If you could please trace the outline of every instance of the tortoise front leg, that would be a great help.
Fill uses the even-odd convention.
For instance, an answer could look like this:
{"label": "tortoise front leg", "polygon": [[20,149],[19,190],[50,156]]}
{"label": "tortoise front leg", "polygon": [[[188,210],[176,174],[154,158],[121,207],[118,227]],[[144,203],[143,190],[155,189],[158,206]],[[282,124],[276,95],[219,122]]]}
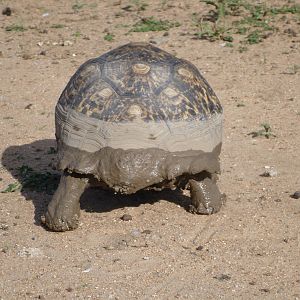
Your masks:
{"label": "tortoise front leg", "polygon": [[72,230],[78,227],[79,223],[80,209],[80,205],[79,201],[81,196],[88,184],[88,178],[81,176],[77,174],[71,174],[64,172],[61,177],[59,185],[50,203],[49,203],[47,211],[44,217],[42,217],[42,221],[50,230],[57,231],[63,231]]}
{"label": "tortoise front leg", "polygon": [[190,186],[191,200],[192,204],[190,206],[190,212],[200,214],[211,214],[215,213],[219,211],[225,199],[225,195],[221,194],[216,184],[216,179],[213,175],[213,179],[206,177],[203,181],[198,181],[191,179],[189,181]]}

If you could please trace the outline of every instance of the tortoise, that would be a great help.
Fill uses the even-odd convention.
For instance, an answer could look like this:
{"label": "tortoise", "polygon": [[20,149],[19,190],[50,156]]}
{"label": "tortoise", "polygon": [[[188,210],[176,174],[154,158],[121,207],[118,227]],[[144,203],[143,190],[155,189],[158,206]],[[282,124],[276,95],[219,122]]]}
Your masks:
{"label": "tortoise", "polygon": [[190,213],[211,214],[219,211],[224,199],[216,184],[220,170],[219,156],[221,151],[222,137],[223,110],[219,100],[213,90],[194,65],[184,59],[180,59],[150,44],[144,43],[130,43],[112,50],[96,58],[91,59],[84,63],[71,78],[61,95],[55,109],[55,120],[58,157],[57,167],[62,173],[59,185],[41,221],[51,230],[56,231],[72,230],[78,227],[80,211],[79,199],[87,186],[96,185],[124,194],[131,194],[143,189],[158,189],[169,188],[190,189],[191,197]]}

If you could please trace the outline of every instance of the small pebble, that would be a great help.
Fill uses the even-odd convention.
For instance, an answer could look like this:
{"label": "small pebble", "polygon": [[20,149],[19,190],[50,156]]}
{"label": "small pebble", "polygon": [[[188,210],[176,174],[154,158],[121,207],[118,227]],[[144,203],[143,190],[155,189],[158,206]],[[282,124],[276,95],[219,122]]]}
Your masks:
{"label": "small pebble", "polygon": [[113,1],[112,5],[115,6],[121,5],[121,0],[117,0]]}
{"label": "small pebble", "polygon": [[116,248],[113,246],[110,245],[102,247],[107,250],[113,250]]}
{"label": "small pebble", "polygon": [[61,46],[70,46],[74,44],[70,41],[68,40],[67,40],[65,42],[64,40],[61,44]]}
{"label": "small pebble", "polygon": [[226,274],[221,274],[217,276],[214,276],[213,278],[218,280],[221,281],[227,281],[231,279],[231,276],[230,276]]}
{"label": "small pebble", "polygon": [[284,32],[285,33],[289,35],[289,36],[296,37],[297,35],[296,31],[291,28],[287,28],[289,29],[285,29]]}
{"label": "small pebble", "polygon": [[90,272],[92,268],[90,267],[85,269],[81,272],[85,273],[89,273]]}
{"label": "small pebble", "polygon": [[269,293],[270,291],[270,289],[264,288],[260,289],[261,292]]}
{"label": "small pebble", "polygon": [[26,53],[22,55],[22,57],[25,61],[26,60],[32,59],[32,55],[31,55],[27,53]]}
{"label": "small pebble", "polygon": [[145,230],[141,233],[146,234],[151,234],[152,231],[147,229],[148,230]]}
{"label": "small pebble", "polygon": [[299,199],[300,197],[300,191],[296,191],[295,193],[291,195],[291,198],[295,199]]}
{"label": "small pebble", "polygon": [[27,109],[27,110],[32,108],[33,104],[31,103],[27,105],[26,104],[25,109]]}
{"label": "small pebble", "polygon": [[23,257],[39,257],[43,256],[43,251],[38,248],[26,248],[24,247],[23,249],[18,252],[18,256]]}
{"label": "small pebble", "polygon": [[3,253],[8,253],[9,248],[7,247],[9,246],[4,246],[0,251]]}
{"label": "small pebble", "polygon": [[141,235],[141,231],[140,233],[139,229],[134,229],[131,231],[131,235],[134,237],[137,237]]}
{"label": "small pebble", "polygon": [[199,251],[203,250],[204,247],[200,245],[201,246],[199,246],[195,249]]}
{"label": "small pebble", "polygon": [[12,11],[10,7],[7,7],[2,10],[2,14],[7,16],[11,16],[12,12]]}
{"label": "small pebble", "polygon": [[120,218],[124,221],[128,221],[132,220],[132,216],[128,214],[125,214]]}
{"label": "small pebble", "polygon": [[4,231],[8,230],[9,226],[7,224],[1,223],[0,224],[0,230],[6,230]]}
{"label": "small pebble", "polygon": [[264,170],[265,168],[264,173],[261,174],[262,177],[274,177],[278,175],[278,174],[277,170],[273,167],[269,166],[265,166],[264,168]]}

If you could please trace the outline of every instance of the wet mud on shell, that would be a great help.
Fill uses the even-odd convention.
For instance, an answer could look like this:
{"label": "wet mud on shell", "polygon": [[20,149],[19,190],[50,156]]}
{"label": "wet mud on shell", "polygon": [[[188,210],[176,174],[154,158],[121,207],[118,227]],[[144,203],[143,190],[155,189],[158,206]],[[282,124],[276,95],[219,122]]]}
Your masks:
{"label": "wet mud on shell", "polygon": [[58,169],[81,174],[92,175],[99,181],[103,183],[117,192],[128,194],[134,193],[139,190],[156,185],[162,188],[176,186],[185,184],[189,178],[197,178],[197,174],[204,172],[211,174],[220,173],[219,155],[221,150],[221,144],[217,145],[212,152],[195,151],[195,150],[176,152],[170,152],[155,148],[143,149],[135,149],[127,150],[105,147],[93,153],[86,152],[66,145],[62,142],[58,140]]}

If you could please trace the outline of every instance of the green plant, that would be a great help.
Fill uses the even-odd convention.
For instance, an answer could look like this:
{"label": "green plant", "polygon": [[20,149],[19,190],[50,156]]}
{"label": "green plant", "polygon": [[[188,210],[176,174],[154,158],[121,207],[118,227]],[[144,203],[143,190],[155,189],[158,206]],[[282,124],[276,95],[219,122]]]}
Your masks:
{"label": "green plant", "polygon": [[114,40],[115,35],[110,33],[106,33],[105,37],[104,35],[104,40],[105,40],[110,42]]}
{"label": "green plant", "polygon": [[[245,0],[200,0],[200,1],[214,7],[213,10],[196,22],[196,26],[200,29],[196,34],[199,38],[213,41],[218,40],[224,40],[230,42],[229,38],[233,39],[232,34],[247,35],[239,42],[251,45],[259,43],[272,34],[276,29],[273,24],[274,20],[274,16],[288,13],[300,15],[300,5],[285,5],[281,7],[269,7],[263,3],[259,4],[253,4],[249,1]],[[239,16],[239,19],[235,18],[228,18],[228,16]],[[224,33],[226,33],[225,40],[224,37]],[[195,14],[193,16],[195,20]]]}
{"label": "green plant", "polygon": [[14,182],[16,183],[12,183],[8,185],[6,189],[2,190],[1,193],[9,193],[14,192],[21,189],[22,185],[18,182]]}
{"label": "green plant", "polygon": [[217,17],[217,19],[223,18],[224,16],[229,15],[239,15],[242,7],[244,7],[246,5],[244,1],[242,0],[200,0],[200,1],[210,5],[214,6],[216,11]]}
{"label": "green plant", "polygon": [[5,28],[6,31],[12,31],[19,32],[23,32],[27,29],[22,25],[18,24],[13,24],[11,25],[10,25],[6,27]]}
{"label": "green plant", "polygon": [[18,190],[22,190],[27,189],[32,190],[38,192],[45,192],[48,194],[52,194],[58,185],[59,179],[59,175],[48,172],[37,172],[33,170],[33,169],[26,165],[22,165],[18,170],[19,181],[8,185],[6,189],[1,192],[3,193],[14,192]]}
{"label": "green plant", "polygon": [[124,10],[130,12],[135,11],[139,12],[141,11],[145,11],[148,5],[147,3],[146,3],[142,0],[131,0],[132,5],[130,4],[123,7],[121,8]]}
{"label": "green plant", "polygon": [[170,29],[171,28],[180,26],[180,23],[176,22],[172,22],[167,20],[156,20],[152,17],[148,18],[144,18],[139,21],[133,25],[133,28],[129,31],[134,32],[140,32],[159,31],[166,31]]}
{"label": "green plant", "polygon": [[230,42],[233,42],[233,37],[229,35],[224,35],[223,37],[222,35],[222,40],[232,43]]}
{"label": "green plant", "polygon": [[72,7],[73,10],[76,11],[77,11],[83,8],[85,5],[84,3],[81,3],[77,1],[76,2]]}
{"label": "green plant", "polygon": [[231,42],[227,42],[225,45],[226,47],[233,48],[234,47],[232,43]]}
{"label": "green plant", "polygon": [[250,135],[254,138],[259,136],[263,136],[268,139],[271,137],[276,137],[276,135],[272,133],[271,127],[268,123],[264,123],[260,125],[263,127],[263,128],[257,131],[250,132],[248,135]]}
{"label": "green plant", "polygon": [[246,34],[246,33],[248,30],[248,28],[246,27],[241,26],[236,28],[236,33],[241,34],[241,35]]}
{"label": "green plant", "polygon": [[289,13],[294,14],[300,14],[300,6],[299,4],[297,5],[287,6],[285,5],[281,7],[277,8],[270,8],[270,13],[274,15],[281,14],[285,14]]}
{"label": "green plant", "polygon": [[92,3],[88,5],[90,6],[89,7],[94,9],[95,8],[98,6],[98,3]]}
{"label": "green plant", "polygon": [[249,49],[245,46],[239,46],[238,50],[241,54],[242,53],[248,50]]}
{"label": "green plant", "polygon": [[66,26],[62,24],[53,24],[52,26],[51,24],[51,28],[60,29],[60,28],[64,28]]}
{"label": "green plant", "polygon": [[131,0],[131,1],[135,6],[138,12],[139,11],[145,11],[148,5],[148,4],[141,0]]}
{"label": "green plant", "polygon": [[213,23],[208,22],[204,22],[199,24],[199,30],[195,35],[197,38],[211,41],[220,40],[231,42],[233,41],[233,37],[230,35],[226,34],[229,30],[224,27],[218,25]]}
{"label": "green plant", "polygon": [[292,66],[290,67],[289,67],[287,72],[284,72],[284,74],[294,75],[297,74],[300,69],[300,65],[296,65],[296,64]]}
{"label": "green plant", "polygon": [[76,31],[76,32],[72,34],[73,36],[78,38],[79,37],[82,35],[80,31]]}
{"label": "green plant", "polygon": [[246,40],[247,43],[251,45],[254,44],[260,43],[262,40],[262,36],[260,31],[258,30],[256,30],[247,35]]}

